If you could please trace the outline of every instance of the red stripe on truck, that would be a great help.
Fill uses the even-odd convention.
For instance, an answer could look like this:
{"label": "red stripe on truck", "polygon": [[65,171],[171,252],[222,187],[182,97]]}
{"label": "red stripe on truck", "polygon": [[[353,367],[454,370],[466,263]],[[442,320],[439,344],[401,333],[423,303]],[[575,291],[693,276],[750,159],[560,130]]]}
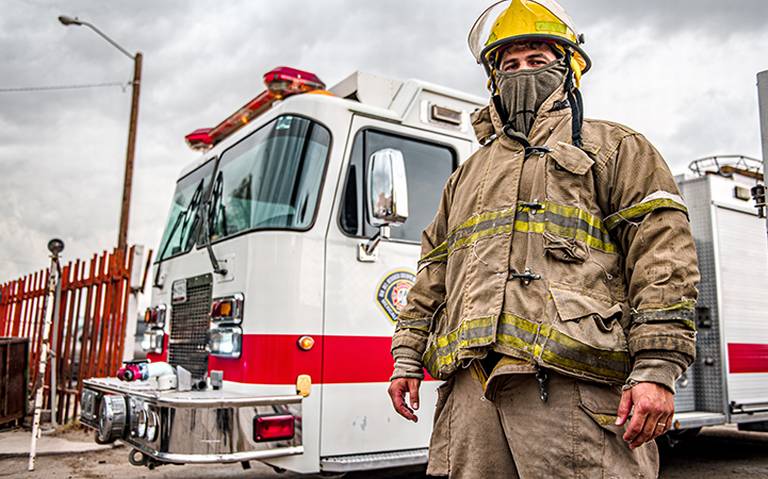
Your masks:
{"label": "red stripe on truck", "polygon": [[768,344],[748,344],[728,343],[729,373],[768,373]]}
{"label": "red stripe on truck", "polygon": [[228,359],[209,356],[209,370],[223,370],[225,380],[244,383],[263,384],[295,384],[298,374],[309,374],[315,384],[388,382],[393,370],[393,361],[390,353],[391,337],[349,336],[313,336],[316,342],[314,348],[309,351],[301,351],[297,345],[300,335],[251,335],[243,335],[242,354],[240,359]]}

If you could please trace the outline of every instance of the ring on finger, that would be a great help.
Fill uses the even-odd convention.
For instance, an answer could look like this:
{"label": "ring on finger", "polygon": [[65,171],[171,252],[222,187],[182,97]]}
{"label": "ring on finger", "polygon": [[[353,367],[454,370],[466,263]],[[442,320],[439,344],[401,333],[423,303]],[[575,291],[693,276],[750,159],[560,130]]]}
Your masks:
{"label": "ring on finger", "polygon": [[667,420],[663,422],[658,422],[656,426],[655,433],[658,435],[665,433],[668,428],[667,424]]}

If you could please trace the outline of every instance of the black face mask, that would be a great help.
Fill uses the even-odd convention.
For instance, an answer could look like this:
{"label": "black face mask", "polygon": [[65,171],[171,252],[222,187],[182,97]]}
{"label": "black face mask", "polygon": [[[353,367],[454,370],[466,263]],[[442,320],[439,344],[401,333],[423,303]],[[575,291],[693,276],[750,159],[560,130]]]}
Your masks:
{"label": "black face mask", "polygon": [[511,72],[496,72],[498,89],[501,101],[508,115],[507,124],[511,126],[513,130],[521,134],[527,138],[539,109],[544,101],[562,85],[569,70],[561,58],[541,68]]}

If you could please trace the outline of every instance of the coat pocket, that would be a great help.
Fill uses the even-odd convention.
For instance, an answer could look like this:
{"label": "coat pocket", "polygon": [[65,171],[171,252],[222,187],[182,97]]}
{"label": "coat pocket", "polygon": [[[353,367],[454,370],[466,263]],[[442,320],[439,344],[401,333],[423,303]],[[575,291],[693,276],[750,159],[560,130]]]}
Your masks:
{"label": "coat pocket", "polygon": [[544,239],[544,250],[547,255],[559,261],[570,263],[584,263],[589,255],[587,247],[584,243],[573,238],[567,238],[559,237],[545,231],[543,235]]}
{"label": "coat pocket", "polygon": [[582,150],[567,143],[559,142],[548,155],[549,159],[546,171],[546,194],[548,200],[567,205],[579,205],[587,198],[591,199],[594,195],[594,189],[592,182],[591,168],[594,164],[594,160]]}
{"label": "coat pocket", "polygon": [[578,381],[577,386],[579,397],[579,406],[599,427],[619,436],[623,434],[623,426],[616,426],[617,413],[621,395],[616,386],[610,386]]}
{"label": "coat pocket", "polygon": [[433,430],[430,441],[429,450],[429,473],[432,475],[444,476],[449,474],[450,466],[450,446],[452,403],[452,392],[454,381],[454,377],[450,378],[437,388],[437,394],[438,396],[433,423]]}
{"label": "coat pocket", "polygon": [[574,327],[578,329],[581,334],[590,339],[589,343],[613,349],[617,346],[626,347],[626,340],[620,321],[623,311],[622,304],[614,301],[607,297],[597,297],[589,293],[551,286],[550,290],[560,321],[568,323],[575,323]]}
{"label": "coat pocket", "polygon": [[567,171],[575,175],[584,175],[592,166],[594,162],[583,150],[579,148],[564,142],[558,142],[556,146],[551,150],[550,155],[554,162],[554,168],[558,171]]}
{"label": "coat pocket", "polygon": [[557,333],[555,337],[561,349],[561,355],[567,358],[576,372],[582,373],[586,376],[607,382],[623,383],[629,372],[630,364],[627,341],[620,320],[623,313],[623,305],[609,299],[550,285],[550,291],[558,317],[552,324]]}

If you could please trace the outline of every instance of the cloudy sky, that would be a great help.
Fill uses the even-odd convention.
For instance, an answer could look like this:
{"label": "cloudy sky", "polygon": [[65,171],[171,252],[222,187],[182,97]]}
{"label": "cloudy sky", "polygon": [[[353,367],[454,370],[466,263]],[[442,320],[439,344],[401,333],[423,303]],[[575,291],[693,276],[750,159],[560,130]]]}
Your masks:
{"label": "cloudy sky", "polygon": [[[276,66],[287,65],[315,72],[331,86],[357,69],[398,78],[419,78],[485,96],[483,75],[466,48],[466,35],[473,21],[491,1],[464,0],[300,1],[89,1],[5,0],[0,18],[0,89],[130,81],[133,63],[87,28],[60,26],[56,16],[66,14],[92,22],[130,51],[141,50],[145,56],[129,241],[157,248],[178,172],[198,156],[185,146],[183,136],[195,129],[215,125],[262,89],[261,74]],[[587,116],[623,122],[650,137],[676,172],[683,172],[690,160],[714,154],[736,153],[759,157],[760,148],[755,75],[768,67],[768,2],[757,0],[701,0],[669,1],[561,0],[585,35],[594,66],[583,84]],[[46,265],[46,241],[57,235],[67,242],[65,258],[78,258],[112,246],[116,241],[131,90],[113,87],[57,91],[0,92],[0,283]]]}

